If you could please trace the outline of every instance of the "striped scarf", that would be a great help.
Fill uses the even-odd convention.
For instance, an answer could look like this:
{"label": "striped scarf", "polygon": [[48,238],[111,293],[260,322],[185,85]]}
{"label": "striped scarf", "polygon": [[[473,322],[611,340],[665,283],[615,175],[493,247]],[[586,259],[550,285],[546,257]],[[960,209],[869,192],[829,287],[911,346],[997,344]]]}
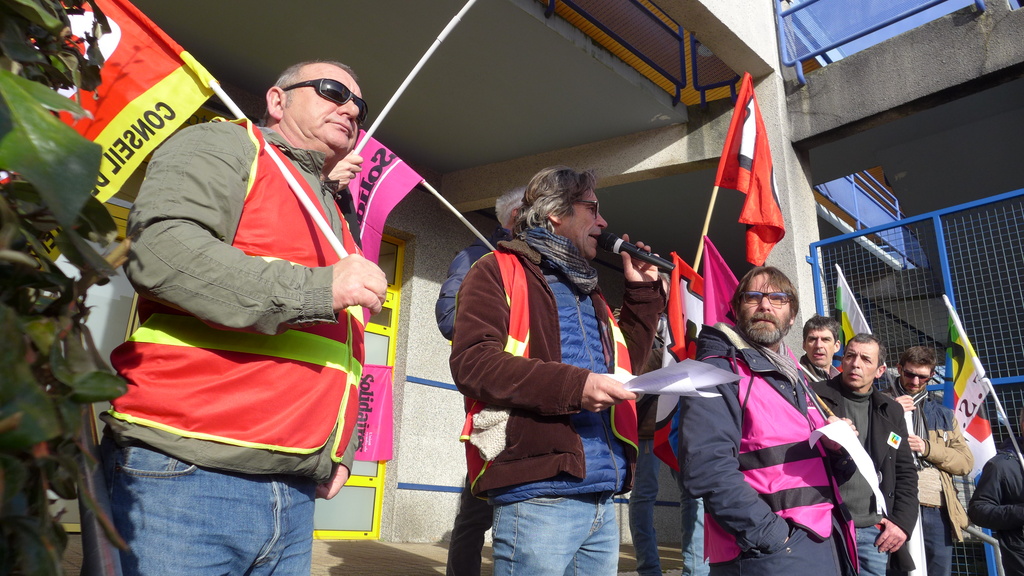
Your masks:
{"label": "striped scarf", "polygon": [[524,239],[529,246],[541,254],[550,265],[565,276],[568,281],[582,294],[588,295],[596,288],[598,281],[598,273],[581,254],[576,246],[566,237],[554,234],[541,227],[536,227],[525,232]]}

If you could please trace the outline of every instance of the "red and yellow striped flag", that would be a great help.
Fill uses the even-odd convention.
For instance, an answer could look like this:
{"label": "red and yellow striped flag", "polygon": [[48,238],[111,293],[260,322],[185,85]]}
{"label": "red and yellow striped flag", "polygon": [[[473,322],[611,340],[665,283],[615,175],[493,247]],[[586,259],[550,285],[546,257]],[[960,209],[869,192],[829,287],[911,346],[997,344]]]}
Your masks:
{"label": "red and yellow striped flag", "polygon": [[[99,39],[100,49],[106,59],[101,71],[101,83],[94,92],[83,92],[77,96],[81,104],[92,116],[75,121],[68,117],[64,120],[85,137],[99,144],[103,150],[97,186],[93,193],[102,202],[114,195],[149,154],[213,94],[210,84],[214,79],[193,57],[126,0],[95,0],[109,22],[112,31]],[[72,18],[72,31],[81,38],[94,27],[93,13],[87,8],[86,13]]]}

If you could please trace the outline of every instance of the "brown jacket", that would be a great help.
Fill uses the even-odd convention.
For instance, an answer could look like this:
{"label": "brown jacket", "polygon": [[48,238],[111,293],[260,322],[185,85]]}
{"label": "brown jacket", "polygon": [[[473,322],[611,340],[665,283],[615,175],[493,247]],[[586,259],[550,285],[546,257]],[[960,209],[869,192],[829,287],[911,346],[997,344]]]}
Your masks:
{"label": "brown jacket", "polygon": [[951,475],[964,475],[969,473],[973,466],[973,457],[959,427],[954,424],[949,431],[928,430],[928,451],[922,456],[926,461],[932,464],[940,471],[944,508],[950,520],[953,538],[959,542],[963,541],[962,529],[969,524],[968,514],[959,500],[957,491],[953,484]]}
{"label": "brown jacket", "polygon": [[[555,299],[539,267],[540,255],[520,240],[499,243],[499,249],[517,254],[524,267],[528,284],[530,339],[529,357],[517,357],[504,351],[509,323],[509,309],[496,259],[488,255],[480,259],[467,274],[458,294],[450,365],[455,384],[464,395],[492,406],[512,409],[506,428],[507,443],[505,449],[491,462],[488,472],[476,484],[474,493],[481,494],[490,489],[549,479],[563,472],[582,478],[587,474],[581,439],[570,424],[570,416],[581,411],[583,390],[589,370],[561,363],[561,343]],[[627,343],[632,366],[643,366],[652,345],[658,317],[666,304],[659,281],[627,283],[619,324]],[[635,460],[630,456],[624,491],[631,488]],[[607,312],[603,306],[595,305],[598,321],[604,324]]]}

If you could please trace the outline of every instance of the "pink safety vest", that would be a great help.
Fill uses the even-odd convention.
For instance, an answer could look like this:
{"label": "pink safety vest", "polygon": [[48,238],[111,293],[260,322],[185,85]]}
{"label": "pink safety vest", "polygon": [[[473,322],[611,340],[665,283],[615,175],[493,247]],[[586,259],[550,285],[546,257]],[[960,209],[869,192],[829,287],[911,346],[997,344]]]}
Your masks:
{"label": "pink safety vest", "polygon": [[[809,413],[805,416],[759,375],[753,374],[745,363],[734,363],[734,368],[740,377],[738,393],[743,415],[739,455],[739,467],[746,480],[776,514],[824,539],[831,536],[833,504],[841,501],[837,488],[832,481],[823,447],[808,445],[809,432],[828,423],[810,400],[806,399]],[[712,563],[728,562],[742,553],[734,536],[719,525],[710,514],[705,514],[705,557]],[[857,552],[851,521],[845,535],[848,548],[856,566]]]}

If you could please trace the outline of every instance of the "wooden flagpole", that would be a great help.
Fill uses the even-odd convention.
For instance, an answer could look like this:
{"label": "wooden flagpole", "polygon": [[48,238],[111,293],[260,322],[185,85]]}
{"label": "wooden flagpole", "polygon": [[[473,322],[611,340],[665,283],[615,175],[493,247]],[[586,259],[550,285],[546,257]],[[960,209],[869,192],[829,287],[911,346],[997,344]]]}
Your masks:
{"label": "wooden flagpole", "polygon": [[699,272],[699,266],[703,253],[704,243],[703,238],[707,235],[715,203],[716,203],[719,186],[715,185],[713,189],[701,234],[699,238],[699,242],[697,251],[693,266],[693,270]]}

